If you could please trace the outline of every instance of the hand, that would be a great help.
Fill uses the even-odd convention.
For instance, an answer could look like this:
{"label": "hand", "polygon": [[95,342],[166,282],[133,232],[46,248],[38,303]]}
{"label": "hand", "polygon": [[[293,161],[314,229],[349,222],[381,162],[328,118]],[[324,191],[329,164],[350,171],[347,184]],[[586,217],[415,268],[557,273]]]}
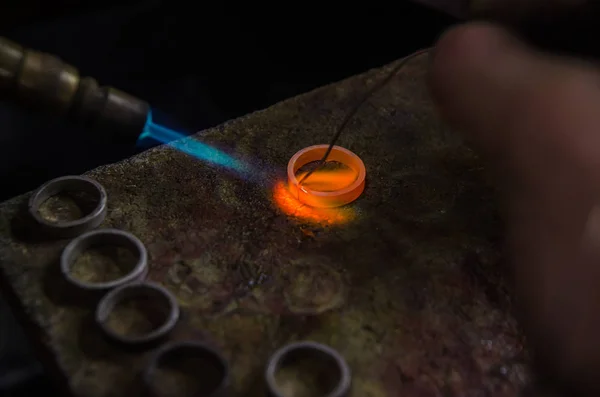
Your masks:
{"label": "hand", "polygon": [[431,91],[442,115],[478,149],[495,175],[503,193],[506,215],[509,225],[508,246],[510,250],[522,323],[540,364],[556,379],[587,394],[600,395],[600,243],[600,72],[594,67],[581,61],[544,54],[528,47],[503,29],[489,24],[477,23],[454,28],[442,37],[434,50],[430,73]]}

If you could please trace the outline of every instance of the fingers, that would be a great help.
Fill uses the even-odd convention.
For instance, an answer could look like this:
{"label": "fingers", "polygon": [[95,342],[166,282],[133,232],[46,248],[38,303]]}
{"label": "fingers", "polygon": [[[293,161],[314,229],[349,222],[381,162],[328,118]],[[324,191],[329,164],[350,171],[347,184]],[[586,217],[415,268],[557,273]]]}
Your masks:
{"label": "fingers", "polygon": [[[562,227],[565,233],[577,231],[563,228],[574,219],[581,223],[593,204],[600,201],[600,84],[600,73],[589,65],[564,58],[551,57],[529,48],[500,28],[486,24],[472,24],[456,28],[443,36],[439,41],[434,52],[430,74],[431,91],[443,116],[458,129],[483,153],[489,157],[491,166],[510,186],[506,188],[511,194],[509,206],[514,216],[521,216],[520,211],[530,211],[524,219],[530,219],[538,212],[544,227]],[[529,204],[535,207],[535,211],[528,209]],[[571,228],[584,227],[578,223]]]}
{"label": "fingers", "polygon": [[529,48],[504,30],[492,25],[479,23],[458,27],[445,34],[437,44],[431,64],[430,83],[432,94],[443,116],[488,157],[497,174],[504,177],[511,258],[525,326],[532,344],[557,377],[593,389],[600,390],[595,374],[600,370],[600,316],[600,255],[600,145],[600,73],[591,66],[571,59],[552,57]]}
{"label": "fingers", "polygon": [[[478,23],[458,27],[445,34],[436,46],[430,72],[431,91],[444,117],[466,134],[468,138],[482,150],[502,158],[509,154],[526,154],[553,146],[565,152],[587,160],[599,166],[595,158],[600,150],[590,146],[590,140],[599,141],[595,129],[600,118],[596,103],[600,100],[600,78],[597,70],[588,65],[573,60],[546,55],[529,48],[503,29],[490,24]],[[534,142],[543,148],[533,147]],[[573,129],[579,133],[572,135]]]}
{"label": "fingers", "polygon": [[[489,24],[471,24],[452,29],[440,39],[435,49],[430,74],[430,82],[431,90],[444,116],[455,125],[468,131],[479,131],[470,135],[480,143],[496,138],[492,131],[501,127],[487,121],[498,119],[510,109],[511,97],[506,82],[512,86],[517,74],[523,72],[524,66],[529,63],[511,55],[520,49],[511,43],[514,39],[503,30]],[[492,91],[495,95],[484,95]],[[502,66],[497,64],[502,61]]]}

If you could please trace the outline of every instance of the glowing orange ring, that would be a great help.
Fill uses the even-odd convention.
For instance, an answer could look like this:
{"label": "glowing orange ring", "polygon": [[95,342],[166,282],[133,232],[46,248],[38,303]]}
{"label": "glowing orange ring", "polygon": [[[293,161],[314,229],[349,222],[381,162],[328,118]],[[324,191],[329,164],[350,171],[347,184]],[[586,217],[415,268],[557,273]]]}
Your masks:
{"label": "glowing orange ring", "polygon": [[335,191],[325,192],[312,190],[303,186],[299,186],[296,176],[297,171],[303,166],[311,162],[321,160],[329,145],[322,144],[308,147],[297,152],[289,161],[287,170],[288,178],[288,186],[291,194],[301,202],[312,207],[325,208],[330,208],[342,206],[350,203],[357,199],[364,191],[366,175],[366,169],[363,162],[357,155],[350,151],[339,146],[334,146],[328,158],[329,161],[336,161],[341,163],[352,169],[357,173],[357,177],[355,181],[347,187]]}

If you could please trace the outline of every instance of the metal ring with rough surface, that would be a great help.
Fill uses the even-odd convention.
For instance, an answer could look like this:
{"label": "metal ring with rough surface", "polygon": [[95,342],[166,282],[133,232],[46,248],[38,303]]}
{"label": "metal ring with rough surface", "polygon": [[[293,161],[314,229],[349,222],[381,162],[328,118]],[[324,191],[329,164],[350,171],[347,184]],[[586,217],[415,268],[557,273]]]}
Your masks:
{"label": "metal ring with rough surface", "polygon": [[206,380],[207,384],[201,385],[207,390],[199,390],[189,395],[200,397],[225,397],[229,395],[230,379],[230,372],[228,363],[222,355],[214,348],[204,343],[195,341],[183,341],[179,342],[171,342],[161,347],[152,357],[143,374],[143,380],[147,389],[152,396],[161,397],[165,394],[157,390],[157,385],[163,383],[158,376],[159,369],[166,367],[166,363],[170,359],[181,364],[182,358],[196,358],[207,360],[205,363],[209,364],[210,368],[205,367],[203,368],[194,367],[200,382]]}
{"label": "metal ring with rough surface", "polygon": [[[96,322],[108,337],[117,342],[132,345],[139,345],[153,342],[167,335],[175,326],[179,318],[180,312],[177,300],[171,292],[158,284],[149,282],[142,282],[140,283],[133,283],[124,285],[109,292],[101,299],[97,306],[95,316]],[[108,323],[111,315],[119,304],[124,303],[129,299],[141,302],[149,303],[147,307],[154,312],[159,312],[161,324],[150,331],[133,336],[123,335],[115,331]]]}
{"label": "metal ring with rough surface", "polygon": [[[63,250],[60,260],[61,271],[66,280],[79,288],[91,291],[104,292],[128,283],[141,280],[146,276],[147,270],[147,250],[141,241],[133,235],[127,232],[115,229],[100,229],[87,232],[73,239]],[[131,271],[122,277],[112,281],[95,283],[81,281],[72,275],[71,268],[77,257],[90,247],[108,245],[126,248],[132,251],[137,256],[137,262]]]}
{"label": "metal ring with rough surface", "polygon": [[269,395],[272,397],[287,397],[288,393],[283,391],[277,380],[277,374],[283,367],[289,364],[293,364],[297,360],[303,358],[313,360],[315,365],[320,361],[328,366],[327,370],[335,371],[335,375],[329,378],[335,380],[335,384],[328,390],[321,391],[321,394],[310,394],[316,397],[344,397],[348,395],[351,384],[351,371],[344,358],[335,350],[330,347],[316,342],[308,341],[302,341],[289,344],[280,349],[273,354],[268,363],[266,370],[266,381]]}
{"label": "metal ring with rough surface", "polygon": [[[102,223],[106,216],[107,208],[107,194],[103,186],[96,181],[84,176],[64,176],[48,181],[40,187],[31,195],[28,205],[28,210],[34,221],[41,227],[43,232],[50,233],[57,237],[61,238],[74,237],[88,230],[96,228]],[[52,222],[45,219],[39,213],[40,206],[49,198],[63,192],[76,191],[89,193],[94,195],[97,200],[97,206],[88,214],[79,219],[62,222]]]}

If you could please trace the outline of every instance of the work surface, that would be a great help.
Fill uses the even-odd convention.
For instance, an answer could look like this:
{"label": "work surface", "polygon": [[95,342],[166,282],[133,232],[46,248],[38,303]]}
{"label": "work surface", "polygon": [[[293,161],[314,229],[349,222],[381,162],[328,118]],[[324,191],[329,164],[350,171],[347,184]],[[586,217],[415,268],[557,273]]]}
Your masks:
{"label": "work surface", "polygon": [[[392,81],[363,105],[338,143],[361,156],[367,168],[367,186],[362,197],[348,207],[313,219],[306,208],[294,207],[282,194],[277,177],[284,177],[288,160],[296,151],[310,145],[328,142],[335,127],[372,84],[385,77],[391,65],[314,91],[199,134],[200,139],[257,161],[276,175],[266,183],[243,179],[168,147],[159,147],[127,160],[88,173],[107,188],[109,212],[103,226],[130,230],[146,244],[150,255],[150,279],[162,283],[178,296],[183,315],[171,339],[202,339],[217,346],[231,363],[236,396],[262,396],[264,365],[276,348],[295,340],[313,340],[325,343],[342,352],[353,371],[353,396],[514,396],[530,381],[521,335],[513,318],[499,251],[500,222],[497,217],[494,191],[485,184],[479,159],[438,119],[426,88],[427,54],[410,61]],[[127,352],[105,341],[88,319],[94,306],[77,306],[61,295],[60,280],[55,274],[56,260],[67,242],[23,243],[15,236],[15,216],[27,195],[0,204],[0,255],[2,284],[21,306],[51,374],[60,374],[72,393],[79,396],[130,396],[139,394],[139,374],[149,354]]]}

